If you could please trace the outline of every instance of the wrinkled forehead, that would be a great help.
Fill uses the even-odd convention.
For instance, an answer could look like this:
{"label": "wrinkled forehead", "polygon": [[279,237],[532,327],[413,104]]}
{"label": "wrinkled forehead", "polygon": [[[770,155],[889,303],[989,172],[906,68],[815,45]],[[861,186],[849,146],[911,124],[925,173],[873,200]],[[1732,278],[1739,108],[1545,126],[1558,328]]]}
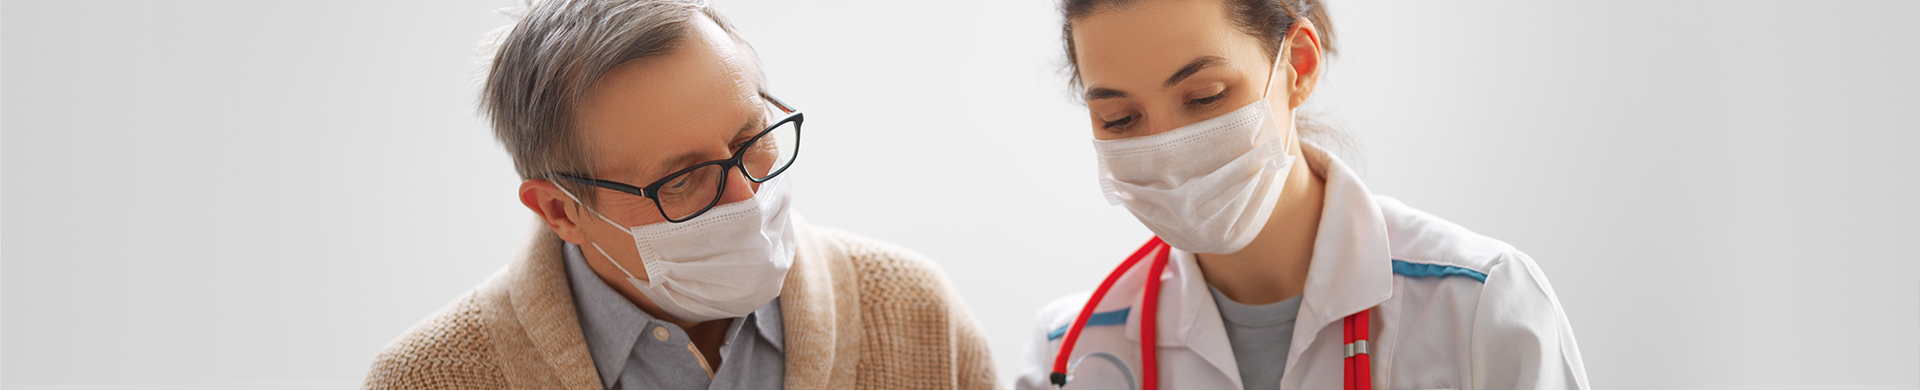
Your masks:
{"label": "wrinkled forehead", "polygon": [[679,160],[713,160],[727,157],[728,145],[738,132],[764,121],[764,105],[758,97],[759,81],[751,53],[728,36],[716,23],[700,15],[693,22],[689,34],[663,55],[633,60],[615,66],[589,88],[576,115],[583,140],[595,153],[594,171],[605,180],[636,181],[666,174]]}

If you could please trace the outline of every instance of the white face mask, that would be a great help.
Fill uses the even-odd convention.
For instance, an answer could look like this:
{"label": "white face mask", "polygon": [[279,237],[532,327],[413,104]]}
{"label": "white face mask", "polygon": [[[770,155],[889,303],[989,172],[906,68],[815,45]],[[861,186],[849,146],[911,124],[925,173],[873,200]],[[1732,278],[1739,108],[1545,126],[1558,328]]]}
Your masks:
{"label": "white face mask", "polygon": [[[637,278],[596,243],[591,245],[628,276],[628,282],[670,315],[683,321],[699,322],[744,316],[779,296],[795,253],[794,229],[789,218],[789,188],[783,176],[761,184],[753,199],[717,206],[693,220],[680,223],[663,222],[630,228],[623,227],[590,209],[595,216],[631,235],[649,278],[643,281]],[[562,188],[562,192],[579,203],[578,198]]]}
{"label": "white face mask", "polygon": [[1294,159],[1286,150],[1293,126],[1292,120],[1283,127],[1273,114],[1268,99],[1264,98],[1223,115],[1154,135],[1112,140],[1094,140],[1103,191],[1111,204],[1123,205],[1161,239],[1178,249],[1200,253],[1234,253],[1245,247],[1262,230],[1272,211]]}

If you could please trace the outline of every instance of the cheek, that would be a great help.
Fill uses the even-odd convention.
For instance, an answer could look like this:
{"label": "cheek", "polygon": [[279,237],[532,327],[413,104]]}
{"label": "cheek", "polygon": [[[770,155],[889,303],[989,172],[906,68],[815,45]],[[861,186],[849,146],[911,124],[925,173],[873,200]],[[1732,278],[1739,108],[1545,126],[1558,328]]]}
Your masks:
{"label": "cheek", "polygon": [[640,197],[624,194],[616,196],[608,196],[602,193],[599,205],[595,209],[605,218],[613,220],[611,225],[601,222],[600,226],[610,228],[617,225],[623,228],[628,228],[642,226],[664,221],[661,215],[652,202]]}

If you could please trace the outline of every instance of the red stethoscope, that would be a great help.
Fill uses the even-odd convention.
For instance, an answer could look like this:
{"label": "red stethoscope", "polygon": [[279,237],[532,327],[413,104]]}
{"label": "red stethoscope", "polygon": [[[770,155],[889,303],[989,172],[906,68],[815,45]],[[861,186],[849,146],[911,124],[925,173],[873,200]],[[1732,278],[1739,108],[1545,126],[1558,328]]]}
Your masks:
{"label": "red stethoscope", "polygon": [[[1078,337],[1097,305],[1122,275],[1147,255],[1157,252],[1146,279],[1141,311],[1140,336],[1142,377],[1141,390],[1158,389],[1156,342],[1157,308],[1160,289],[1160,276],[1167,265],[1171,247],[1156,236],[1139,249],[1109,275],[1094,292],[1069,328],[1054,362],[1049,379],[1056,389],[1066,385],[1069,359]],[[1344,390],[1371,389],[1368,338],[1371,308],[1346,317],[1343,322],[1344,362]]]}

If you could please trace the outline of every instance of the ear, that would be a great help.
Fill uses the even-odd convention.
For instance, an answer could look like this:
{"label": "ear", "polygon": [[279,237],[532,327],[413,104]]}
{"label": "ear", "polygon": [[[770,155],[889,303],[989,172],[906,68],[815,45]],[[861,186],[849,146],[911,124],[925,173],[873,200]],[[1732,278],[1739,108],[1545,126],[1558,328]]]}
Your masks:
{"label": "ear", "polygon": [[1301,17],[1287,35],[1284,48],[1287,59],[1286,70],[1288,78],[1289,108],[1298,108],[1311,95],[1324,67],[1324,56],[1317,30],[1310,20]]}
{"label": "ear", "polygon": [[523,204],[541,218],[550,229],[567,242],[583,246],[587,245],[591,242],[580,223],[591,223],[591,217],[583,214],[584,210],[570,197],[563,193],[557,185],[545,179],[530,179],[523,182],[518,190],[519,199]]}

